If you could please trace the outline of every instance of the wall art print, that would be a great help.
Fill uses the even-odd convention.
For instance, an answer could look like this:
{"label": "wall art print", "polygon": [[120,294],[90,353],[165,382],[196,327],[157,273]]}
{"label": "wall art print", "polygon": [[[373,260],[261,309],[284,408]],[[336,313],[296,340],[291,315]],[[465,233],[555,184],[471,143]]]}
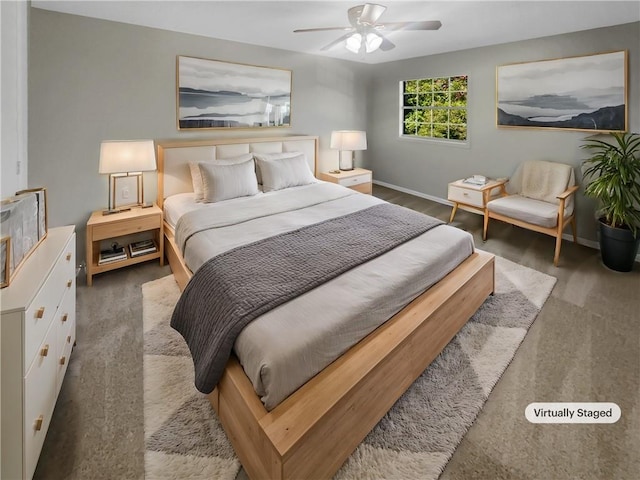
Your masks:
{"label": "wall art print", "polygon": [[507,65],[497,67],[497,126],[504,127],[547,128],[606,132],[627,130],[627,51],[615,52]]}
{"label": "wall art print", "polygon": [[292,71],[283,69],[256,66],[183,56],[177,56],[177,113],[179,130],[192,129],[290,127]]}

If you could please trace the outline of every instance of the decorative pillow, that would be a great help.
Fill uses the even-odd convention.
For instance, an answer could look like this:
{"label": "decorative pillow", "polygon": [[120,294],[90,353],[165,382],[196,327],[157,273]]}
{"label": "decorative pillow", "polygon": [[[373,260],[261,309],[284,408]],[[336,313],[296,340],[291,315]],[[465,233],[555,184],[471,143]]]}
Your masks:
{"label": "decorative pillow", "polygon": [[263,191],[265,192],[314,183],[316,180],[309,168],[305,155],[301,153],[293,157],[277,159],[263,159],[257,158],[258,169],[262,174]]}
{"label": "decorative pillow", "polygon": [[209,162],[189,162],[189,166],[191,174],[193,190],[195,194],[195,198],[197,202],[203,201],[203,183],[200,168],[200,163],[209,163],[219,165],[228,165],[246,162],[247,161],[253,159],[253,155],[249,153],[233,157],[213,160]]}
{"label": "decorative pillow", "polygon": [[238,197],[249,196],[259,193],[255,170],[254,162],[252,159],[241,163],[221,164],[202,162],[199,164],[203,185],[203,201],[206,203],[211,203]]}
{"label": "decorative pillow", "polygon": [[[295,157],[299,155],[305,155],[299,151],[295,151],[293,152],[265,153],[255,153],[253,154],[256,160],[278,160]],[[262,179],[262,175],[259,167],[259,163],[256,163],[256,174],[259,184],[263,183]]]}

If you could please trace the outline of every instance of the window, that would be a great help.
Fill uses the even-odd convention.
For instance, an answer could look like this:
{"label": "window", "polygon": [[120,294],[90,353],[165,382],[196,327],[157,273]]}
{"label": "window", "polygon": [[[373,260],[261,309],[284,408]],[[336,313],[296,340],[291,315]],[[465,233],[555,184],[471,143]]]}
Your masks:
{"label": "window", "polygon": [[467,140],[467,76],[456,76],[411,80],[401,82],[402,100],[402,135],[412,137],[445,139],[463,142]]}

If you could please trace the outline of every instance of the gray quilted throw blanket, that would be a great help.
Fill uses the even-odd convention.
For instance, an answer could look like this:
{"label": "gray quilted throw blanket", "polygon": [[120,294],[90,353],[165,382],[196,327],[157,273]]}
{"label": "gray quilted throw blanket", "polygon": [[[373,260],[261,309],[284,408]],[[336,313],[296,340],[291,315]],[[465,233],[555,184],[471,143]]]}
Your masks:
{"label": "gray quilted throw blanket", "polygon": [[314,288],[351,269],[380,255],[442,223],[437,219],[393,204],[381,204],[340,217],[328,220],[232,249],[209,260],[196,272],[186,287],[173,312],[171,324],[186,340],[194,361],[196,388],[203,393],[211,393],[221,377],[237,337],[247,324],[262,314]]}

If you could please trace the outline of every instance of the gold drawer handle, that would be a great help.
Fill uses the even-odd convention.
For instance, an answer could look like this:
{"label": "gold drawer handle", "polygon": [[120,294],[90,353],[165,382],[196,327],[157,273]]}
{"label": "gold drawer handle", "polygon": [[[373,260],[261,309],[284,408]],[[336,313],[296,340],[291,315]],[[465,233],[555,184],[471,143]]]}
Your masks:
{"label": "gold drawer handle", "polygon": [[66,313],[62,316],[61,320],[63,323],[67,321],[68,317],[68,314]]}
{"label": "gold drawer handle", "polygon": [[67,283],[67,287],[71,287],[72,285],[72,280],[68,280]]}
{"label": "gold drawer handle", "polygon": [[38,319],[40,319],[44,317],[45,307],[40,307],[36,312],[35,317]]}
{"label": "gold drawer handle", "polygon": [[47,344],[41,349],[41,353],[40,351],[42,357],[46,357],[48,354],[49,349],[49,345]]}
{"label": "gold drawer handle", "polygon": [[42,428],[43,422],[44,420],[43,415],[40,415],[36,420],[34,426],[34,427],[36,431],[40,431]]}
{"label": "gold drawer handle", "polygon": [[71,253],[67,253],[66,258],[67,261],[70,261],[72,257],[72,254]]}
{"label": "gold drawer handle", "polygon": [[70,343],[71,341],[71,336],[67,336],[67,340],[66,338],[67,343]]}
{"label": "gold drawer handle", "polygon": [[65,365],[66,361],[66,356],[62,356],[64,357],[61,357],[59,362],[61,366],[62,365]]}

